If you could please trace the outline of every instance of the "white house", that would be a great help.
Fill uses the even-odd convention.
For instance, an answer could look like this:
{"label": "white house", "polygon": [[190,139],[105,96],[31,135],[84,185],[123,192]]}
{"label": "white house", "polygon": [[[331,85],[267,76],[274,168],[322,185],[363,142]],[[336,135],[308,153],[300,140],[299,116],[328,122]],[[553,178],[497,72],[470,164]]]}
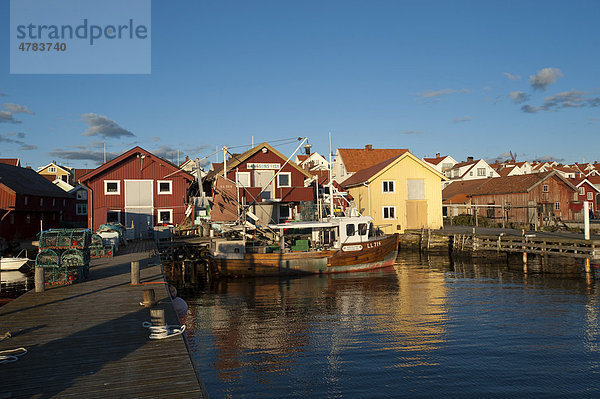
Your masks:
{"label": "white house", "polygon": [[324,156],[316,152],[306,155],[297,155],[294,162],[304,169],[313,171],[318,170],[328,170],[330,165],[328,160],[326,160]]}
{"label": "white house", "polygon": [[[423,158],[423,160],[429,164],[440,173],[445,174],[445,172],[453,167],[458,163],[455,159],[448,155],[446,156],[440,156],[440,153],[437,153],[435,158]],[[446,177],[450,177],[447,174]]]}
{"label": "white house", "polygon": [[458,181],[474,180],[479,179],[500,177],[500,174],[496,171],[483,159],[475,160],[471,157],[469,157],[466,162],[458,163],[444,173],[453,181],[460,180]]}

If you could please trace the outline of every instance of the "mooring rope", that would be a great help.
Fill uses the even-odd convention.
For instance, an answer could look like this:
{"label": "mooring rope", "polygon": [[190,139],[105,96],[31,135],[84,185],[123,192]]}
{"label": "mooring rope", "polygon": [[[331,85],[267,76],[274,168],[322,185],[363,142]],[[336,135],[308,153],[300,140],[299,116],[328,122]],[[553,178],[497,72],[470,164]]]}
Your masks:
{"label": "mooring rope", "polygon": [[149,339],[163,339],[168,338],[182,334],[185,331],[186,327],[185,325],[169,325],[155,326],[150,322],[145,322],[141,323],[143,327],[150,329],[150,334]]}
{"label": "mooring rope", "polygon": [[19,347],[21,348],[17,348],[8,350],[0,351],[0,364],[2,364],[9,363],[17,361],[19,357],[27,353],[29,351],[23,347]]}

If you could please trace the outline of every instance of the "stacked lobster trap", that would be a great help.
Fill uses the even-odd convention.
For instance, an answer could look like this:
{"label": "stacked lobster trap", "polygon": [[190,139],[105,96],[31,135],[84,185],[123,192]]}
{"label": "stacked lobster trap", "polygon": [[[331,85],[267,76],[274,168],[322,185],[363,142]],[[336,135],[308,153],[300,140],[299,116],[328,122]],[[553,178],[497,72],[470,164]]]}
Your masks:
{"label": "stacked lobster trap", "polygon": [[91,233],[89,229],[54,229],[40,232],[39,251],[36,260],[36,267],[43,268],[45,280],[46,284],[54,285],[61,284],[69,284],[80,281],[88,277],[89,271],[91,239]]}
{"label": "stacked lobster trap", "polygon": [[101,236],[97,234],[92,234],[91,238],[91,242],[90,249],[91,258],[112,257],[114,253],[114,246],[111,244],[104,244],[103,240]]}

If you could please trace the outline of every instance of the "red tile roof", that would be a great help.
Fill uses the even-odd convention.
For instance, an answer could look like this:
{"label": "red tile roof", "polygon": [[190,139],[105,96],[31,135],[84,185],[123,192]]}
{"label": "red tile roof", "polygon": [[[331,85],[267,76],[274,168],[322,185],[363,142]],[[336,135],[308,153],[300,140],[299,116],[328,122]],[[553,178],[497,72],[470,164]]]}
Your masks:
{"label": "red tile roof", "polygon": [[423,160],[431,164],[436,165],[437,165],[444,160],[448,156],[440,156],[442,157],[430,158],[423,158]]}
{"label": "red tile roof", "polygon": [[455,181],[450,184],[442,190],[442,197],[444,200],[452,198],[459,194],[469,195],[473,192],[480,186],[489,179],[477,179],[475,180]]}
{"label": "red tile roof", "polygon": [[530,174],[506,177],[488,179],[471,194],[474,195],[499,194],[522,193],[530,191],[535,186],[550,177],[555,176],[575,191],[575,186],[556,172],[544,172],[542,173]]}
{"label": "red tile roof", "polygon": [[95,169],[74,169],[74,182],[78,182],[81,177]]}
{"label": "red tile roof", "polygon": [[301,163],[305,161],[307,158],[308,160],[309,155],[298,155],[297,157],[299,162]]}
{"label": "red tile roof", "polygon": [[20,162],[18,158],[0,158],[0,163],[15,166],[20,166]]}
{"label": "red tile roof", "polygon": [[408,152],[408,149],[371,149],[366,148],[362,149],[338,149],[348,173],[354,173],[382,162],[382,160],[388,160]]}

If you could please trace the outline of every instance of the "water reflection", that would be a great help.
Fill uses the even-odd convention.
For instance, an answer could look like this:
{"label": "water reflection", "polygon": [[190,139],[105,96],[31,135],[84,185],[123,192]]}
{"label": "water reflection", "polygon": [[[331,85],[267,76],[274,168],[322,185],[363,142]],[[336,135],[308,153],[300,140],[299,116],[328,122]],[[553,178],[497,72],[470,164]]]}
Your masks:
{"label": "water reflection", "polygon": [[235,279],[194,284],[180,280],[180,293],[191,307],[186,321],[192,354],[210,394],[217,397],[259,396],[280,397],[402,396],[399,391],[429,398],[443,394],[481,397],[493,392],[511,392],[517,396],[531,394],[600,393],[591,382],[598,369],[598,295],[595,278],[585,279],[577,265],[559,264],[528,268],[526,274],[517,263],[461,260],[404,254],[393,267],[364,273],[316,276],[286,279]]}
{"label": "water reflection", "polygon": [[0,271],[0,306],[21,295],[33,287],[33,272],[27,269],[23,269],[24,272],[18,271]]}

